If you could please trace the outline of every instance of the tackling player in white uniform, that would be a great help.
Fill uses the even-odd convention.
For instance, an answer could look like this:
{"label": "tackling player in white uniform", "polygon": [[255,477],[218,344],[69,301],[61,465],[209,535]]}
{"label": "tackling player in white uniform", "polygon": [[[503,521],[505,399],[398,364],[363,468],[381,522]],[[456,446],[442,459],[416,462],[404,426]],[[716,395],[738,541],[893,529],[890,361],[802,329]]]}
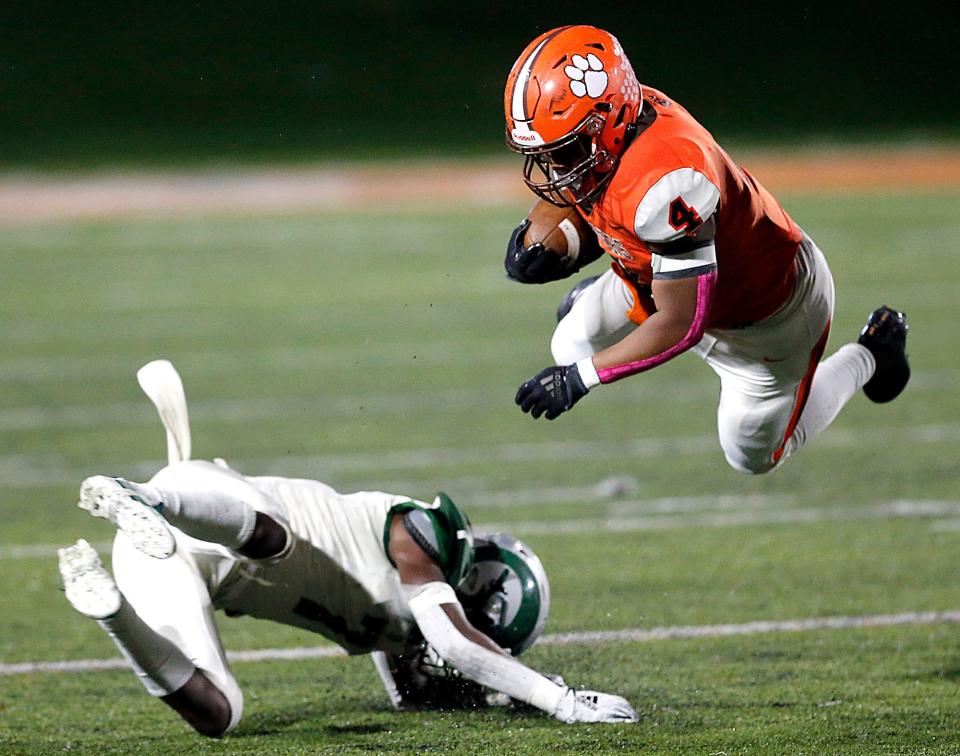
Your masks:
{"label": "tackling player in white uniform", "polygon": [[502,534],[473,537],[469,521],[444,493],[429,503],[381,492],[341,494],[319,481],[241,475],[222,462],[190,461],[190,435],[182,384],[171,364],[160,360],[144,367],[137,377],[158,408],[167,431],[169,464],[144,485],[97,475],[81,485],[80,506],[116,524],[112,578],[85,540],[60,551],[60,568],[69,602],[80,612],[95,619],[112,637],[150,694],[162,699],[200,733],[217,738],[234,728],[242,717],[243,696],[227,662],[213,618],[214,609],[268,619],[320,633],[353,654],[371,653],[395,708],[443,699],[422,688],[440,680],[422,672],[446,665],[483,688],[540,709],[565,722],[633,722],[637,715],[623,697],[588,691],[575,691],[560,680],[536,673],[515,659],[542,632],[549,604],[549,585],[538,558],[522,543]]}

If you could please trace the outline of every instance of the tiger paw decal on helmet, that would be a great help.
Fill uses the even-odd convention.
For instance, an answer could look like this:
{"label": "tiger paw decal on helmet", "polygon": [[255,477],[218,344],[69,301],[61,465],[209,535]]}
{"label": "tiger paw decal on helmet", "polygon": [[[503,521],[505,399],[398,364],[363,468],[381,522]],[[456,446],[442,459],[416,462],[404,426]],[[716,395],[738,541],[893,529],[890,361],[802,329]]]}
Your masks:
{"label": "tiger paw decal on helmet", "polygon": [[528,44],[510,71],[504,93],[507,146],[524,156],[523,180],[531,190],[543,199],[560,206],[588,206],[595,201],[611,178],[620,157],[630,142],[629,136],[642,106],[642,91],[632,67],[616,39],[607,32],[592,26],[579,25],[561,27],[543,33]]}
{"label": "tiger paw decal on helmet", "polygon": [[608,80],[608,75],[603,69],[603,62],[595,55],[589,52],[586,58],[580,55],[573,55],[571,59],[572,65],[565,66],[564,71],[570,79],[570,91],[578,97],[588,96],[592,98],[599,98],[606,91]]}

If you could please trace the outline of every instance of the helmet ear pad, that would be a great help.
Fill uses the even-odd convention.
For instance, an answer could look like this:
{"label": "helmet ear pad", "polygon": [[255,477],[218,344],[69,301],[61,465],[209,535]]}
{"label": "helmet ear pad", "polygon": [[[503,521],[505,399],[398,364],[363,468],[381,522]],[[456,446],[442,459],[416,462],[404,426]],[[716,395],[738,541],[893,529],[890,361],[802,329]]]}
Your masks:
{"label": "helmet ear pad", "polygon": [[549,610],[550,593],[548,578],[539,559],[525,544],[506,534],[498,533],[475,537],[475,561],[456,591],[471,624],[501,647],[508,649],[515,657],[530,647],[543,632]]}

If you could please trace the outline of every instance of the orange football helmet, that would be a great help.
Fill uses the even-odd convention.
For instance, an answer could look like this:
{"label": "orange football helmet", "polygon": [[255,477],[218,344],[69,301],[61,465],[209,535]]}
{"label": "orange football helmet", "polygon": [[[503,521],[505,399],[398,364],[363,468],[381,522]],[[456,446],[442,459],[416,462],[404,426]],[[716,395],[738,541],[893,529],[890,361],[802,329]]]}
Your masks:
{"label": "orange football helmet", "polygon": [[508,76],[505,93],[506,137],[508,146],[526,157],[523,174],[525,182],[537,195],[557,205],[570,206],[592,202],[612,176],[641,107],[641,87],[617,39],[607,32],[591,26],[579,25],[556,28],[537,37],[523,51]]}

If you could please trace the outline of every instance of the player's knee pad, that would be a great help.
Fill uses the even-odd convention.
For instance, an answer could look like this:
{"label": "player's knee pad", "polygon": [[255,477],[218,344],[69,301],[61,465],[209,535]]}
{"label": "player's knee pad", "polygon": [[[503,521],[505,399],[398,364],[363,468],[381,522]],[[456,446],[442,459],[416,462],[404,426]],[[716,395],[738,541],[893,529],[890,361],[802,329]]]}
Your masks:
{"label": "player's knee pad", "polygon": [[742,425],[736,426],[739,432],[732,432],[730,426],[720,422],[719,437],[721,448],[728,464],[735,470],[744,474],[755,475],[766,473],[776,467],[774,456],[775,448],[770,448],[769,441],[763,434],[744,432]]}
{"label": "player's knee pad", "polygon": [[206,686],[213,688],[221,694],[229,709],[229,716],[225,727],[219,729],[222,718],[218,716],[217,731],[202,732],[212,737],[221,737],[234,729],[242,719],[244,699],[243,694],[229,667],[213,664],[199,670]]}

